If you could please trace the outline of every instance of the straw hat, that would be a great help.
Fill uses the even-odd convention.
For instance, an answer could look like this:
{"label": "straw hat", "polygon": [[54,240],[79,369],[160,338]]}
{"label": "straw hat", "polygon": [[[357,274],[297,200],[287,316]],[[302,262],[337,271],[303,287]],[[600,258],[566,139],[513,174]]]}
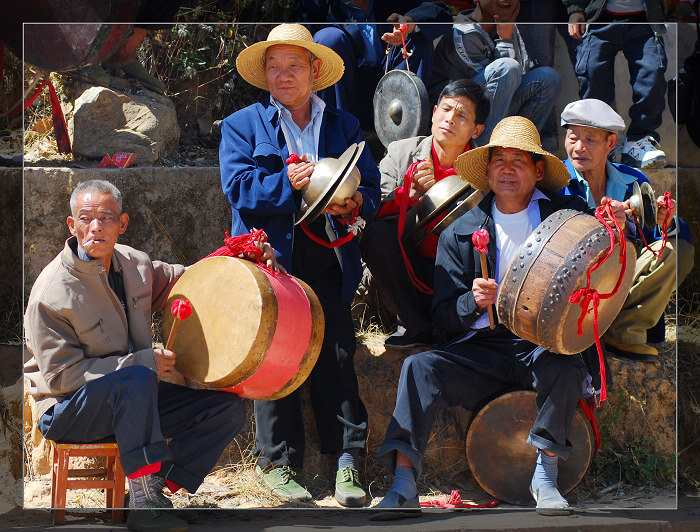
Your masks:
{"label": "straw hat", "polygon": [[298,24],[281,24],[271,30],[266,41],[261,41],[254,44],[240,52],[236,60],[236,66],[239,73],[247,82],[259,88],[268,90],[264,72],[264,61],[266,50],[273,45],[285,44],[299,46],[311,51],[322,62],[319,77],[313,84],[312,90],[317,91],[332,85],[340,79],[344,72],[344,63],[340,56],[330,48],[313,42],[313,37],[307,28]]}
{"label": "straw hat", "polygon": [[570,175],[564,163],[557,157],[542,148],[539,133],[535,125],[527,118],[520,116],[510,116],[503,119],[494,127],[488,144],[468,151],[460,155],[454,163],[454,168],[461,178],[469,182],[476,188],[487,193],[491,189],[486,176],[486,169],[488,162],[489,149],[493,147],[515,148],[525,151],[542,155],[544,160],[544,178],[536,184],[540,188],[556,191],[568,184],[570,179]]}

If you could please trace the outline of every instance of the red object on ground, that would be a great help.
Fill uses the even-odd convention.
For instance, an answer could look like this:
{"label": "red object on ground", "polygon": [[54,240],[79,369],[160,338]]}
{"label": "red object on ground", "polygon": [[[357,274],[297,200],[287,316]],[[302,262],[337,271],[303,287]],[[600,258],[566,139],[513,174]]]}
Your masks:
{"label": "red object on ground", "polygon": [[491,508],[502,504],[500,500],[496,499],[488,503],[476,504],[462,502],[461,497],[458,490],[452,490],[450,495],[444,500],[438,500],[438,499],[420,502],[420,507],[433,507],[451,509],[470,509]]}
{"label": "red object on ground", "polygon": [[102,168],[108,166],[114,166],[120,168],[126,168],[130,166],[134,159],[135,155],[134,153],[120,152],[116,152],[111,158],[109,154],[106,154],[105,156],[99,164],[97,168]]}

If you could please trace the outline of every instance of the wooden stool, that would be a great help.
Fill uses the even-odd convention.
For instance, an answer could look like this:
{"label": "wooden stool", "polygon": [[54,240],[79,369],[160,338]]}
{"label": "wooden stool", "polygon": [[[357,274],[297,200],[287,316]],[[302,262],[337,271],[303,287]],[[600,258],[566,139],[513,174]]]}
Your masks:
{"label": "wooden stool", "polygon": [[[107,509],[112,509],[112,519],[114,523],[123,522],[123,513],[125,494],[125,475],[119,460],[119,451],[116,443],[89,443],[85,444],[57,443],[52,441],[53,453],[51,481],[51,506],[54,510],[54,524],[64,523],[67,493],[67,489],[105,489]],[[107,466],[103,468],[79,469],[69,469],[70,456],[96,457],[105,457]],[[84,477],[103,477],[98,480],[88,479]],[[78,479],[74,479],[70,477],[83,477]]]}

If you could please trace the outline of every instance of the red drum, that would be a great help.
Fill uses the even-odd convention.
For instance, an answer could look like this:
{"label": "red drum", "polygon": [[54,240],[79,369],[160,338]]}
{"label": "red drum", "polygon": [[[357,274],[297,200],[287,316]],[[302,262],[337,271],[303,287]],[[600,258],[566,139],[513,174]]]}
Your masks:
{"label": "red drum", "polygon": [[[169,296],[169,305],[177,298],[188,299],[192,304],[193,314],[180,323],[173,347],[176,357],[176,370],[195,387],[222,389],[250,399],[275,400],[290,394],[304,382],[315,365],[323,342],[324,316],[320,303],[311,288],[302,281],[289,275],[276,273],[257,263],[230,257],[217,256],[204,259],[191,266],[175,284]],[[164,338],[168,335],[174,319],[169,312],[164,312]]]}
{"label": "red drum", "polygon": [[[493,497],[511,504],[532,505],[534,501],[529,491],[530,482],[534,471],[537,454],[536,448],[526,442],[537,413],[535,400],[536,394],[532,389],[507,393],[489,402],[474,416],[467,431],[466,454],[470,470],[481,487]],[[559,461],[558,486],[563,496],[579,484],[589,467],[594,453],[595,441],[590,422],[579,407],[575,413],[567,438],[572,443],[572,451],[568,459]]]}
{"label": "red drum", "polygon": [[[577,334],[581,307],[569,302],[569,297],[579,289],[586,286],[588,272],[608,251],[610,242],[608,231],[595,217],[574,210],[560,210],[550,216],[540,224],[521,247],[501,282],[497,303],[498,317],[514,334],[556,353],[573,354],[581,352],[595,343],[592,311],[585,315],[581,335]],[[626,265],[624,277],[616,294],[608,299],[601,299],[598,310],[598,332],[602,336],[619,312],[628,294],[634,277],[636,254],[633,245],[626,241]],[[601,294],[612,293],[621,271],[618,243],[609,259],[591,274],[591,286]]]}

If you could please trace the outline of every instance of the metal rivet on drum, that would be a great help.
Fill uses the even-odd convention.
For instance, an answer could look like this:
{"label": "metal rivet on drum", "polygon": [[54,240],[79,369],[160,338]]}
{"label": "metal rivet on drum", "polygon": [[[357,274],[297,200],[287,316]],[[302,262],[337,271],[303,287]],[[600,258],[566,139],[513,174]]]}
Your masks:
{"label": "metal rivet on drum", "polygon": [[517,268],[518,270],[517,266],[514,266],[512,269],[513,272],[517,272]]}
{"label": "metal rivet on drum", "polygon": [[524,268],[524,263],[521,262],[520,264],[520,268]]}
{"label": "metal rivet on drum", "polygon": [[528,250],[527,253],[529,256],[532,255],[532,251],[530,250]]}
{"label": "metal rivet on drum", "polygon": [[518,281],[517,280],[514,276],[512,279],[512,283],[513,281],[514,283]]}
{"label": "metal rivet on drum", "polygon": [[538,230],[537,229],[536,234],[540,235],[538,234],[541,234],[541,232],[542,231]]}
{"label": "metal rivet on drum", "polygon": [[572,266],[572,269],[575,271],[577,271],[577,267],[576,266]]}
{"label": "metal rivet on drum", "polygon": [[527,247],[532,247],[532,242],[528,242],[527,245]]}

